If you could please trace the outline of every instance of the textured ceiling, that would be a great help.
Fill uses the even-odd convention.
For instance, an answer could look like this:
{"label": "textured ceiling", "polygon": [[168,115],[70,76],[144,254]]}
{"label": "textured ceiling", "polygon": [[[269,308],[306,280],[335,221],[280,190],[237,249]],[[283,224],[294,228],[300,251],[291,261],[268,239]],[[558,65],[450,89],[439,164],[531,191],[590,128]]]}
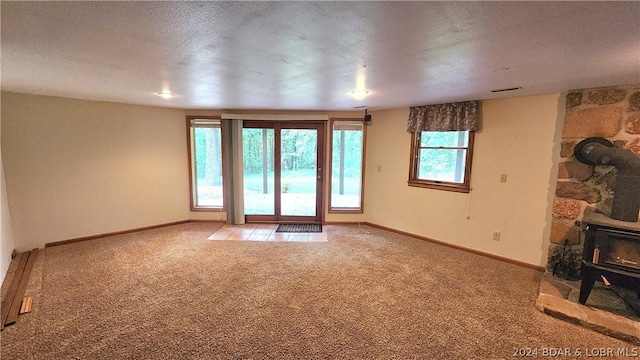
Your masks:
{"label": "textured ceiling", "polygon": [[[365,106],[372,108],[391,108],[456,101],[561,92],[572,89],[634,83],[640,82],[640,2],[13,2],[1,1],[1,90],[96,100],[196,109],[258,109],[337,110]],[[364,85],[371,95],[358,101],[349,92]],[[166,101],[155,94],[167,89],[177,96]],[[522,90],[491,94],[491,90],[521,86]]]}

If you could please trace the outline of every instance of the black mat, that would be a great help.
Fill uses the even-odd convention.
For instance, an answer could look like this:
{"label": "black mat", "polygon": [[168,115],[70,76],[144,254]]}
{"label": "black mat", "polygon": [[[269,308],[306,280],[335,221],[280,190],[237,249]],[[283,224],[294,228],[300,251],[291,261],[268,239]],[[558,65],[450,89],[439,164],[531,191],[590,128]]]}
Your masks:
{"label": "black mat", "polygon": [[322,232],[322,228],[321,224],[280,224],[276,230],[276,232],[290,232],[311,233],[318,233]]}

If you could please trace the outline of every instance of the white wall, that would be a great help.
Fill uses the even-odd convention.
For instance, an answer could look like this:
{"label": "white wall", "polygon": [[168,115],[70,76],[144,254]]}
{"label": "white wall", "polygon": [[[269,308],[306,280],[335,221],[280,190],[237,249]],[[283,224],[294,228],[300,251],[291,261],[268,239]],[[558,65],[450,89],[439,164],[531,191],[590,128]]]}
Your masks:
{"label": "white wall", "polygon": [[30,250],[50,242],[190,219],[185,110],[179,110],[11,93],[2,93],[2,151],[15,245],[18,251]]}
{"label": "white wall", "polygon": [[[406,132],[408,109],[373,112],[374,124],[369,128],[367,156],[366,190],[367,218],[370,222],[407,232],[531,264],[543,266],[546,262],[551,207],[549,193],[551,184],[555,183],[557,168],[553,160],[557,129],[559,94],[483,101],[481,130],[476,134],[471,179],[472,193],[465,194],[407,186],[409,168],[410,134]],[[492,231],[501,231],[501,241],[492,240]],[[500,173],[509,175],[506,183],[499,183]]]}
{"label": "white wall", "polygon": [[11,253],[15,247],[13,239],[10,214],[8,207],[7,196],[5,182],[4,168],[2,158],[2,153],[0,149],[0,209],[0,284],[3,282],[11,261]]}

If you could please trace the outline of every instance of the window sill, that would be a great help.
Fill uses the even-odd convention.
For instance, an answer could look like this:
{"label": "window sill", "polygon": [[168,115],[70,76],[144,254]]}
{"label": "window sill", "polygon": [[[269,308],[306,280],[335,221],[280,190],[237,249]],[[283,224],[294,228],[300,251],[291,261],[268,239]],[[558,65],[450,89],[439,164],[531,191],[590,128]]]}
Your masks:
{"label": "window sill", "polygon": [[221,207],[210,207],[196,206],[198,207],[191,206],[191,211],[194,212],[225,212],[226,210],[225,208]]}
{"label": "window sill", "polygon": [[470,187],[463,184],[447,183],[441,183],[422,181],[408,181],[408,185],[412,187],[428,188],[431,189],[446,191],[464,193],[470,193],[471,190]]}
{"label": "window sill", "polygon": [[361,209],[339,208],[332,208],[334,209],[329,209],[328,212],[330,214],[363,214],[363,209],[359,208]]}

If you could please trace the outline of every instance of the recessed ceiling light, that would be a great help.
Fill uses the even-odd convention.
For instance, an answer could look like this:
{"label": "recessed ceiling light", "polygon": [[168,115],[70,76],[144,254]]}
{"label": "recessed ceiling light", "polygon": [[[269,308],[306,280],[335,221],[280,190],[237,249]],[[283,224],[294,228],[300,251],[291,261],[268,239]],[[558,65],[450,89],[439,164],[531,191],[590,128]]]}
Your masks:
{"label": "recessed ceiling light", "polygon": [[362,99],[366,97],[370,92],[366,90],[362,89],[357,89],[359,90],[353,90],[351,93],[351,95],[357,99]]}
{"label": "recessed ceiling light", "polygon": [[157,93],[157,95],[158,95],[165,99],[169,99],[175,96],[176,95],[174,95],[168,91],[162,91]]}

